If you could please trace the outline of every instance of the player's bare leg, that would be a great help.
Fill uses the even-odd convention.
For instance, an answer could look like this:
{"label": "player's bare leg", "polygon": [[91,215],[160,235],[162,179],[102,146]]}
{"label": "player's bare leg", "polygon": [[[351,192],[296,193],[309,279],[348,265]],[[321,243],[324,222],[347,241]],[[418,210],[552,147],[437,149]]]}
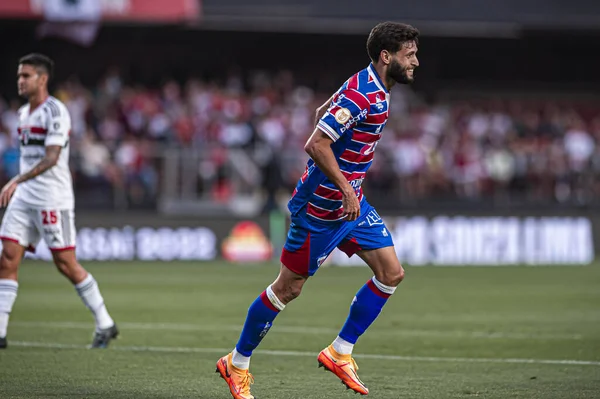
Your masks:
{"label": "player's bare leg", "polygon": [[365,250],[357,252],[357,255],[370,267],[378,281],[387,286],[396,287],[403,281],[405,272],[397,257],[394,246],[390,246],[374,250],[365,251]]}
{"label": "player's bare leg", "polygon": [[74,250],[70,249],[71,250],[54,251],[52,254],[54,262],[59,272],[72,282],[72,284],[76,285],[82,282],[88,275],[87,271],[77,262]]}
{"label": "player's bare leg", "polygon": [[297,298],[300,294],[304,285],[307,280],[307,276],[302,276],[290,270],[286,266],[281,265],[279,274],[277,278],[271,286],[273,292],[278,299],[285,305]]}
{"label": "player's bare leg", "polygon": [[404,271],[396,255],[394,248],[390,246],[373,250],[356,252],[369,266],[374,271],[374,277],[361,288],[353,300],[348,318],[339,335],[332,344],[321,352],[318,357],[319,367],[323,367],[337,376],[347,388],[366,396],[370,391],[359,378],[356,372],[358,367],[351,355],[355,343],[378,316],[387,300],[395,290],[404,277]]}
{"label": "player's bare leg", "polygon": [[253,351],[260,343],[271,327],[276,316],[290,302],[299,296],[307,277],[297,274],[282,265],[278,277],[250,306],[245,324],[239,340],[233,351],[217,361],[217,371],[227,383],[234,399],[254,399],[250,391],[250,386],[254,381],[253,377],[249,372],[250,357]]}
{"label": "player's bare leg", "polygon": [[24,254],[25,248],[12,240],[3,239],[2,242],[3,247],[0,257],[0,349],[7,348],[7,341],[6,337],[7,333],[8,320],[14,303],[16,299],[18,288],[17,278],[19,265]]}
{"label": "player's bare leg", "polygon": [[94,337],[92,344],[92,348],[106,348],[111,340],[117,337],[119,332],[113,320],[110,316],[107,310],[95,279],[79,264],[76,258],[74,249],[68,249],[52,252],[55,265],[62,274],[73,283],[76,290],[84,303],[90,310],[95,318],[96,326]]}

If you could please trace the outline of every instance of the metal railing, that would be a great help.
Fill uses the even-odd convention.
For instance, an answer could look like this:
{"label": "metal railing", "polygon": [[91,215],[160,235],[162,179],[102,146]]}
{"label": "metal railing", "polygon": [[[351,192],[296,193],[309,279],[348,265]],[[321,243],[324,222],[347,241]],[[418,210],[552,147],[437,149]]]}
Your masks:
{"label": "metal railing", "polygon": [[163,151],[162,182],[157,206],[162,213],[175,215],[200,214],[216,216],[229,214],[244,215],[251,215],[257,213],[262,204],[260,189],[262,176],[258,166],[246,151],[238,149],[206,148],[202,149],[192,148],[170,148]]}

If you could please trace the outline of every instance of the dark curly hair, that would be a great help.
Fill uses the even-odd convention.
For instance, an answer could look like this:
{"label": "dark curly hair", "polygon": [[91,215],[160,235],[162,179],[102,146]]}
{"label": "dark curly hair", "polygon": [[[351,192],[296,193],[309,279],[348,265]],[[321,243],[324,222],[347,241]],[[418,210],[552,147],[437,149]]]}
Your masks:
{"label": "dark curly hair", "polygon": [[373,62],[377,62],[379,58],[381,51],[386,50],[392,53],[399,51],[402,45],[405,43],[413,41],[418,44],[419,31],[411,25],[389,21],[380,23],[373,28],[370,33],[367,42],[367,48],[368,54]]}

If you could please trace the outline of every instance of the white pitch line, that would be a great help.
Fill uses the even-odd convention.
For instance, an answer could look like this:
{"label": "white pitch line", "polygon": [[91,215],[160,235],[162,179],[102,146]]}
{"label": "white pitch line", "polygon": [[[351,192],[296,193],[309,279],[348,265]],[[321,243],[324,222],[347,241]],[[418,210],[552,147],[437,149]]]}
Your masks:
{"label": "white pitch line", "polygon": [[[563,340],[580,340],[584,337],[580,334],[557,334],[531,333],[494,332],[474,331],[441,331],[399,328],[395,327],[386,330],[376,329],[369,331],[369,336],[400,336],[423,337],[454,338],[508,339]],[[125,322],[118,325],[122,328],[132,330],[192,331],[222,331],[241,332],[242,325],[204,325],[169,323],[145,323]],[[16,321],[9,324],[16,327],[43,328],[86,329],[93,328],[93,323],[81,322],[38,322]],[[275,325],[270,334],[276,333],[313,335],[326,334],[338,334],[339,330],[330,328],[279,325]]]}
{"label": "white pitch line", "polygon": [[[355,354],[354,357],[361,359],[385,360],[394,361],[441,362],[462,363],[490,363],[513,364],[538,364],[561,365],[590,366],[600,366],[600,361],[566,360],[536,359],[514,358],[472,358],[450,357],[432,357],[410,356],[382,355],[378,354]],[[112,345],[109,351],[138,352],[186,353],[198,353],[221,354],[229,353],[230,349],[218,348],[169,347],[137,346],[120,346]],[[13,346],[32,348],[67,349],[85,349],[89,347],[85,345],[53,343],[18,341],[10,341],[8,345]],[[318,353],[297,351],[257,350],[253,353],[263,355],[297,357],[317,357]]]}

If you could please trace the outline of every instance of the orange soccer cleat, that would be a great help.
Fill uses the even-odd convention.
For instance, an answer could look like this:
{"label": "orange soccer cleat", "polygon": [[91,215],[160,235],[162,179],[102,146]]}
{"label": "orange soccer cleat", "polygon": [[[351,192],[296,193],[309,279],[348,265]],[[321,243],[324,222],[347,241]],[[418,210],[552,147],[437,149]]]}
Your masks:
{"label": "orange soccer cleat", "polygon": [[359,368],[351,355],[341,355],[336,352],[331,345],[319,353],[318,357],[319,367],[323,367],[337,376],[347,388],[366,396],[369,392],[369,390],[359,378],[356,372]]}
{"label": "orange soccer cleat", "polygon": [[253,376],[249,372],[247,369],[242,369],[235,367],[232,363],[232,354],[230,353],[217,361],[217,367],[216,372],[220,373],[221,377],[227,382],[231,393],[234,399],[254,399],[254,397],[250,391],[250,387],[254,382]]}

